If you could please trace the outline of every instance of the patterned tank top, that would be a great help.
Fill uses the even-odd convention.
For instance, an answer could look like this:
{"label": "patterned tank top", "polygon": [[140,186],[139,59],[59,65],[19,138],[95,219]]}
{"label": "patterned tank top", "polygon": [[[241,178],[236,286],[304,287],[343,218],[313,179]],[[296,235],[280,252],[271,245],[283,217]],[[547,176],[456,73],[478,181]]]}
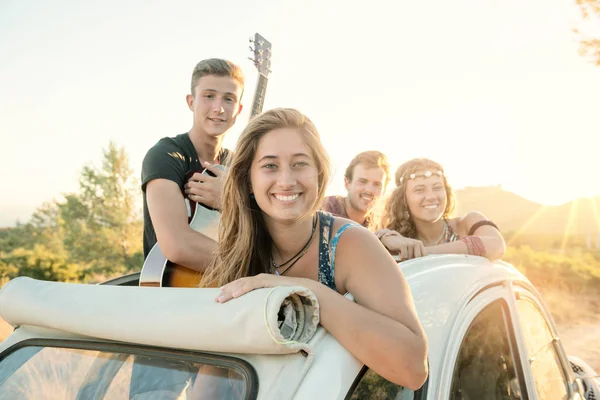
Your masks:
{"label": "patterned tank top", "polygon": [[455,242],[453,241],[458,241],[460,238],[453,230],[451,226],[446,219],[445,221],[447,227],[444,239],[444,243]]}
{"label": "patterned tank top", "polygon": [[353,226],[361,226],[354,222],[345,224],[338,229],[334,236],[333,231],[333,225],[335,218],[331,213],[319,210],[318,212],[320,228],[319,239],[319,263],[318,276],[319,282],[336,291],[335,278],[335,256],[337,244],[341,235],[349,228]]}

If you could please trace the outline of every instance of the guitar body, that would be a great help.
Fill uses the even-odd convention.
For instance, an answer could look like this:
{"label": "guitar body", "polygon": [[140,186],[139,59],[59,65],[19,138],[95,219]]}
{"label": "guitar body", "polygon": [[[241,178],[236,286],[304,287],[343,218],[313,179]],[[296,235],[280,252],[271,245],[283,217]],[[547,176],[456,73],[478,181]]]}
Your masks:
{"label": "guitar body", "polygon": [[[165,257],[158,243],[150,251],[144,263],[140,276],[140,286],[151,287],[198,287],[202,276],[200,272],[172,262]],[[221,214],[217,211],[196,203],[185,199],[195,209],[193,217],[190,223],[190,227],[196,231],[201,233],[216,241],[218,238],[218,227],[220,222]]]}
{"label": "guitar body", "polygon": [[[157,242],[149,253],[144,263],[140,274],[139,285],[145,287],[198,287],[202,276],[200,272],[172,262],[165,257]],[[255,46],[253,50],[254,56],[253,61],[259,73],[259,78],[256,86],[250,119],[262,112],[267,84],[267,77],[270,72],[270,61],[271,43],[257,33],[251,41]],[[188,223],[192,229],[216,241],[218,240],[218,231],[221,215],[218,211],[190,200],[186,196],[185,200],[188,213]],[[196,171],[214,176],[208,169],[189,171],[185,179],[186,183]]]}
{"label": "guitar body", "polygon": [[141,272],[139,285],[145,287],[198,287],[202,275],[200,272],[187,268],[178,264],[173,263],[166,258],[157,244],[153,247],[145,261]]}

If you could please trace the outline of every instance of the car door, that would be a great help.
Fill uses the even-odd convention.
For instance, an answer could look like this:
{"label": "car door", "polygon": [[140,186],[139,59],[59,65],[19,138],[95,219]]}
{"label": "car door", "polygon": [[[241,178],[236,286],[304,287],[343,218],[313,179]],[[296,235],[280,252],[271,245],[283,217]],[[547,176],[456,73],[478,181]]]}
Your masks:
{"label": "car door", "polygon": [[557,332],[539,296],[527,287],[521,285],[514,288],[515,314],[513,315],[525,374],[528,383],[530,397],[541,400],[552,399],[580,399],[581,396],[574,382],[574,377]]}
{"label": "car door", "polygon": [[509,285],[498,284],[482,290],[469,300],[463,309],[459,310],[449,333],[445,355],[442,359],[441,373],[437,379],[431,377],[430,388],[427,399],[459,399],[463,400],[484,399],[527,399],[524,376],[516,343],[511,313],[511,291]]}

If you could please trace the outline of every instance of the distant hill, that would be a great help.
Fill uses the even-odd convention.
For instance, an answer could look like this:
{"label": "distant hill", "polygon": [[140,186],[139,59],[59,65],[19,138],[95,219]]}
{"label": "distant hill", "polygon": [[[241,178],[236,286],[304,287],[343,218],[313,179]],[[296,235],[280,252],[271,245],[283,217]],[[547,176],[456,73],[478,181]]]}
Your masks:
{"label": "distant hill", "polygon": [[488,187],[468,187],[456,191],[457,202],[456,215],[463,215],[470,211],[480,211],[497,224],[503,232],[520,231],[531,234],[558,234],[563,235],[567,229],[570,235],[586,235],[590,232],[594,237],[600,233],[600,197],[577,199],[571,202],[558,206],[545,206],[521,197],[514,193],[504,190],[499,186],[490,186]]}

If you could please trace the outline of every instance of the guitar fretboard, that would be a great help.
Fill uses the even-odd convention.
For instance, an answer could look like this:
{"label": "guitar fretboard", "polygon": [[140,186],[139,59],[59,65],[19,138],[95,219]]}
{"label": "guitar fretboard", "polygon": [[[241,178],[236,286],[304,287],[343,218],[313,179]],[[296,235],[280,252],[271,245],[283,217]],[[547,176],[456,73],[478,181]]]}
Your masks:
{"label": "guitar fretboard", "polygon": [[268,78],[261,73],[258,79],[255,93],[252,107],[250,119],[262,112],[263,108],[264,101],[266,93]]}

